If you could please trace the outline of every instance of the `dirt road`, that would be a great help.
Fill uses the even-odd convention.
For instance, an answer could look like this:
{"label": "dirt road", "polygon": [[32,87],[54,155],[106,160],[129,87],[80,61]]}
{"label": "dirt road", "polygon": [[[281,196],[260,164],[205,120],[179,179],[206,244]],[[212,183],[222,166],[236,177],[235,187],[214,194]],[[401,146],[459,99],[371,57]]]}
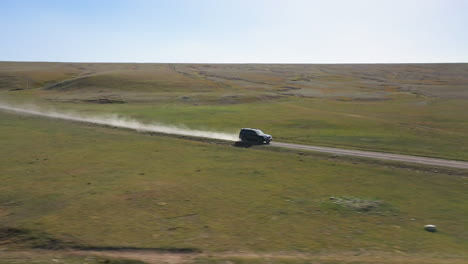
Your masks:
{"label": "dirt road", "polygon": [[[0,110],[2,110],[24,114],[40,116],[52,118],[68,120],[78,122],[82,122],[115,127],[131,129],[142,131],[152,132],[175,135],[181,135],[198,138],[209,138],[227,141],[235,141],[238,139],[236,134],[229,134],[216,132],[193,130],[171,126],[166,126],[158,124],[144,124],[134,120],[122,119],[106,116],[102,116],[84,117],[77,114],[65,113],[61,113],[54,111],[43,111],[35,109],[20,108],[7,105],[0,104]],[[456,168],[468,169],[468,162],[462,161],[448,160],[415,156],[356,150],[314,146],[286,143],[276,142],[272,142],[271,146],[294,149],[301,150],[306,150],[330,153],[335,154],[390,160],[404,162],[417,163],[436,166],[440,166]]]}
{"label": "dirt road", "polygon": [[272,146],[292,149],[316,151],[341,155],[356,156],[370,158],[389,160],[422,164],[439,166],[457,168],[468,169],[468,162],[433,158],[406,155],[375,152],[355,150],[313,146],[296,144],[276,142],[269,143]]}

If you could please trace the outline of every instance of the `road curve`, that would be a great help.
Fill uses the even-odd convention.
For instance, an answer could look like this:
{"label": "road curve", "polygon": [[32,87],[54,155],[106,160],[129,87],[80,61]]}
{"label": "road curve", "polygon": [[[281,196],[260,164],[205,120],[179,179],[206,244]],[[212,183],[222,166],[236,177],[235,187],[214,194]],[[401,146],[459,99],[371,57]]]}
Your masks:
{"label": "road curve", "polygon": [[356,150],[335,148],[304,145],[287,143],[277,142],[271,142],[270,145],[272,146],[292,149],[301,150],[306,150],[329,153],[341,155],[356,156],[370,158],[389,160],[422,164],[438,166],[457,168],[468,169],[468,162],[451,160],[447,160],[441,159],[407,155],[376,152]]}

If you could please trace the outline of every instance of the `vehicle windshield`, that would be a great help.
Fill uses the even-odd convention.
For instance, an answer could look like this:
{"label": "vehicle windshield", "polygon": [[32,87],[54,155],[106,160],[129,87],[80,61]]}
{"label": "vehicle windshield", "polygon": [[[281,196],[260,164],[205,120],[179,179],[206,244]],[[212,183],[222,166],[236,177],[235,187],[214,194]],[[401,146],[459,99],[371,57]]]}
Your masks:
{"label": "vehicle windshield", "polygon": [[256,129],[258,130],[254,130],[256,131],[258,135],[264,135],[264,133],[260,130]]}

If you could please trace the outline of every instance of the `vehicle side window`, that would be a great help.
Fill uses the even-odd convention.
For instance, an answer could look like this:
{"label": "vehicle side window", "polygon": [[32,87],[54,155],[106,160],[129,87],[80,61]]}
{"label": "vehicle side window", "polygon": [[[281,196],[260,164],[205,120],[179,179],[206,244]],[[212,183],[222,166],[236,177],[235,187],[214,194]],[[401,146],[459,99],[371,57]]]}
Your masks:
{"label": "vehicle side window", "polygon": [[241,135],[250,136],[256,136],[259,134],[254,130],[242,130],[241,133]]}

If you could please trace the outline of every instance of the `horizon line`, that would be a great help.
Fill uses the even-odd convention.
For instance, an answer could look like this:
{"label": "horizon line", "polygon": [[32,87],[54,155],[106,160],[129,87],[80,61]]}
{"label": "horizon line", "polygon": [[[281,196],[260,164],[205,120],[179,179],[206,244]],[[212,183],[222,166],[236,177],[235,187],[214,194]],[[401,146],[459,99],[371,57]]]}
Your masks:
{"label": "horizon line", "polygon": [[19,60],[15,61],[9,60],[0,60],[0,62],[8,62],[31,63],[90,63],[113,64],[177,64],[223,64],[227,65],[231,64],[239,64],[237,65],[247,64],[251,65],[254,64],[258,64],[293,65],[358,65],[381,64],[387,64],[385,65],[394,64],[468,64],[468,62],[143,62],[133,61],[135,62],[127,61],[112,62],[110,61],[64,61],[30,60]]}

